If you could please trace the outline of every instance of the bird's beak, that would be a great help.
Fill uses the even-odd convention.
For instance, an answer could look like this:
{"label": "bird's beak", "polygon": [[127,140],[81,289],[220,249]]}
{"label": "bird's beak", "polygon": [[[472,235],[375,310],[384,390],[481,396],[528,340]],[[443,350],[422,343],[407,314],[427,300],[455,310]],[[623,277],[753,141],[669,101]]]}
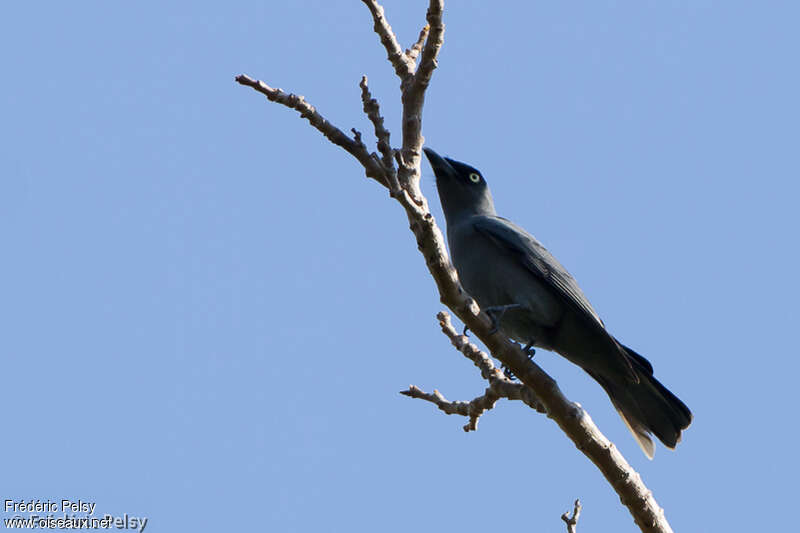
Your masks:
{"label": "bird's beak", "polygon": [[427,148],[423,148],[423,150],[436,176],[437,180],[446,177],[454,176],[455,171],[446,159],[441,157],[434,150]]}

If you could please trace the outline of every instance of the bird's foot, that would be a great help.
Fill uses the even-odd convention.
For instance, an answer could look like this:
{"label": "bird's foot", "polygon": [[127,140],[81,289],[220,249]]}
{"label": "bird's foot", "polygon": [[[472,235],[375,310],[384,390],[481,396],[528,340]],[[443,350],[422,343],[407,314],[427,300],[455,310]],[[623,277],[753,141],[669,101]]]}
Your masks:
{"label": "bird's foot", "polygon": [[489,332],[490,335],[498,332],[500,324],[505,313],[510,309],[522,308],[522,304],[506,304],[508,305],[493,306],[483,309],[492,321],[492,327]]}
{"label": "bird's foot", "polygon": [[502,371],[509,380],[516,380],[516,377],[512,370],[506,365],[503,363],[501,363],[501,369]]}
{"label": "bird's foot", "polygon": [[527,356],[529,360],[532,360],[534,355],[535,355],[535,350],[534,348],[535,340],[531,339],[522,349],[522,350]]}
{"label": "bird's foot", "polygon": [[[535,342],[532,338],[526,345],[521,348],[526,355],[528,360],[532,360],[535,354],[535,350],[533,347]],[[501,362],[501,369],[508,378],[512,380],[516,380],[517,378],[513,372],[508,366]]]}

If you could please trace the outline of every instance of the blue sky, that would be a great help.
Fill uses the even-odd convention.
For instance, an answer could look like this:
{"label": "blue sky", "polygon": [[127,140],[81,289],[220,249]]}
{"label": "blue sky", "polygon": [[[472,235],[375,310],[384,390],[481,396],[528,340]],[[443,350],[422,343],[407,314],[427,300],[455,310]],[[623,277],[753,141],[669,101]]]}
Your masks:
{"label": "blue sky", "polygon": [[[481,420],[479,432],[464,434],[461,420],[397,393],[412,383],[455,399],[470,399],[485,388],[473,366],[450,347],[434,319],[441,306],[401,209],[350,158],[289,111],[232,81],[241,72],[304,95],[340,128],[370,129],[360,110],[358,80],[365,73],[399,142],[399,87],[361,2],[93,2],[8,4],[2,21],[4,121],[0,131],[0,232],[5,252],[0,267],[4,423],[2,499],[79,499],[96,502],[98,513],[147,516],[149,531],[405,531],[410,528],[482,531],[495,526],[561,530],[560,516],[578,496],[585,505],[579,528],[588,531],[634,531],[632,520],[600,475],[548,418],[505,401]],[[447,2],[445,45],[426,102],[423,131],[429,147],[480,168],[492,188],[498,212],[532,231],[574,275],[613,334],[652,360],[658,377],[691,407],[696,418],[675,453],[662,448],[647,462],[599,387],[581,371],[553,354],[537,351],[537,358],[640,471],[676,530],[751,532],[784,527],[799,472],[794,400],[797,376],[798,222],[798,5],[791,2],[527,2],[497,10],[488,2]],[[391,24],[408,47],[423,24],[426,1],[385,1]],[[432,173],[426,164],[422,186],[442,224]]]}

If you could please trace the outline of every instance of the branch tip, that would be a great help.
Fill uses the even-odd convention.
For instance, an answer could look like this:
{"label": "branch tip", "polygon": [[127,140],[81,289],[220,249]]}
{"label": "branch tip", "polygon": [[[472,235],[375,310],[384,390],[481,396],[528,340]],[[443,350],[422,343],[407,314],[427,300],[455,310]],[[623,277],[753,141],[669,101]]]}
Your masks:
{"label": "branch tip", "polygon": [[421,51],[429,33],[430,29],[430,24],[426,24],[421,30],[417,41],[411,48],[406,50],[406,54],[409,59],[416,62],[417,57]]}
{"label": "branch tip", "polygon": [[391,191],[395,190],[399,188],[399,183],[397,177],[397,172],[393,163],[393,150],[390,143],[390,133],[384,125],[384,119],[380,113],[380,106],[377,100],[373,98],[369,90],[367,76],[363,75],[359,84],[361,91],[361,95],[363,110],[373,125],[375,135],[377,139],[377,148],[383,157],[379,160],[375,159],[383,169],[386,180],[385,185]]}
{"label": "branch tip", "polygon": [[[398,178],[402,186],[409,189],[412,197],[422,202],[424,198],[419,190],[419,170],[421,150],[424,140],[422,136],[422,112],[426,90],[436,66],[436,59],[443,43],[444,25],[442,21],[443,0],[430,0],[426,16],[427,23],[418,40],[421,48],[419,64],[413,75],[403,78],[401,83],[403,107],[402,123],[403,133],[402,153],[406,165],[398,169]],[[406,53],[405,58],[411,63],[410,57]],[[426,34],[422,45],[422,33]]]}
{"label": "branch tip", "polygon": [[581,504],[579,499],[576,499],[574,505],[572,517],[569,517],[569,511],[565,512],[560,518],[567,524],[567,533],[576,533],[577,523],[580,515],[581,509]]}
{"label": "branch tip", "polygon": [[281,89],[271,87],[262,81],[254,79],[242,73],[234,79],[239,83],[250,87],[266,96],[268,100],[282,105],[296,111],[316,129],[322,133],[328,140],[344,149],[358,160],[364,168],[366,175],[384,184],[388,183],[384,171],[369,154],[360,138],[360,134],[356,132],[356,138],[352,139],[341,130],[332,124],[319,113],[314,106],[307,102],[304,96],[285,92]]}
{"label": "branch tip", "polygon": [[413,75],[413,62],[402,50],[398,40],[385,16],[384,8],[375,0],[362,0],[369,10],[373,18],[374,25],[373,28],[375,32],[380,38],[381,42],[387,53],[387,58],[394,68],[396,73],[402,82],[409,78]]}

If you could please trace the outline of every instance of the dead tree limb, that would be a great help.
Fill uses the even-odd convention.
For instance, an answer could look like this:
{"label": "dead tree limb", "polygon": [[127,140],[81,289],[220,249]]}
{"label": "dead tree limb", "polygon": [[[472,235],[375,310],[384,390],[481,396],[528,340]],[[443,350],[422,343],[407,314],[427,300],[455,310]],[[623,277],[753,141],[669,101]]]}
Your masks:
{"label": "dead tree limb", "polygon": [[494,357],[501,361],[531,390],[536,400],[582,453],[596,465],[617,493],[641,530],[648,533],[666,533],[672,531],[654,497],[614,445],[602,434],[582,408],[565,397],[552,378],[528,358],[521,348],[498,332],[492,332],[491,320],[463,290],[447,253],[443,236],[419,187],[421,150],[424,140],[421,134],[425,92],[437,65],[438,53],[443,43],[444,25],[442,21],[443,0],[430,0],[426,17],[427,23],[415,45],[404,52],[386,18],[383,8],[374,0],[362,0],[372,14],[375,30],[401,83],[402,100],[402,145],[400,149],[391,149],[388,132],[383,127],[378,106],[369,94],[365,77],[361,82],[363,106],[374,127],[380,154],[368,151],[358,131],[351,137],[325,119],[304,97],[286,93],[245,75],[236,76],[236,81],[263,94],[270,100],[295,110],[331,141],[355,157],[364,168],[366,175],[384,185],[405,210],[410,226],[431,275],[435,281],[442,301],[485,345]]}
{"label": "dead tree limb", "polygon": [[447,401],[441,393],[435,389],[433,393],[426,393],[412,384],[407,391],[401,391],[401,394],[433,403],[441,410],[447,414],[456,414],[469,417],[469,422],[462,428],[467,432],[477,430],[478,418],[487,411],[492,409],[499,399],[519,400],[540,413],[546,413],[546,409],[536,397],[532,389],[523,384],[510,380],[500,369],[496,368],[491,358],[468,340],[468,336],[458,334],[451,322],[449,314],[441,311],[437,316],[443,332],[451,341],[454,347],[470,360],[480,369],[481,375],[490,384],[483,394],[468,402],[461,401],[453,402]]}

